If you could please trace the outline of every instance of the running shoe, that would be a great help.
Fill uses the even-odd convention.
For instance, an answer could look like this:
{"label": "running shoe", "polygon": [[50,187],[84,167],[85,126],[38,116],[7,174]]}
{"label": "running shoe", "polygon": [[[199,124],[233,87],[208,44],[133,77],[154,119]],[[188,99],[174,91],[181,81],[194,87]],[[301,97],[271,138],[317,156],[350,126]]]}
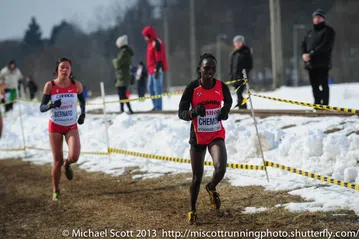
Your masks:
{"label": "running shoe", "polygon": [[219,209],[221,205],[221,202],[219,193],[216,192],[216,190],[210,190],[209,187],[209,183],[206,185],[206,189],[210,197],[210,201],[213,208],[215,209]]}
{"label": "running shoe", "polygon": [[60,198],[60,192],[53,192],[53,195],[52,200],[54,201],[58,201]]}
{"label": "running shoe", "polygon": [[196,224],[198,218],[197,215],[196,211],[192,211],[188,212],[188,224],[191,225]]}
{"label": "running shoe", "polygon": [[69,164],[68,166],[66,163],[65,170],[65,175],[68,180],[72,180],[73,178],[73,172]]}

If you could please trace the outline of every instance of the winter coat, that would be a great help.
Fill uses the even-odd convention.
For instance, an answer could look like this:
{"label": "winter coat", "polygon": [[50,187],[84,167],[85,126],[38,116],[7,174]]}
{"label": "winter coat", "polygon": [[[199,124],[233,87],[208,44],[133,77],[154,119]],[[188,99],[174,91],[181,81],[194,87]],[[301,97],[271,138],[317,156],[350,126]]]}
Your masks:
{"label": "winter coat", "polygon": [[242,70],[245,69],[248,75],[253,66],[253,59],[251,51],[249,47],[245,45],[243,45],[240,49],[236,50],[232,53],[230,64],[230,71],[229,75],[231,80],[235,80],[242,79],[243,75]]}
{"label": "winter coat", "polygon": [[5,89],[17,89],[19,86],[19,81],[24,78],[21,72],[18,68],[16,68],[13,70],[11,71],[7,66],[3,68],[0,73],[0,81],[3,81],[5,85]]}
{"label": "winter coat", "polygon": [[335,37],[335,32],[332,27],[326,25],[325,22],[313,26],[313,29],[309,30],[302,43],[302,54],[309,53],[310,55],[310,62],[305,62],[305,66],[307,70],[320,68],[329,69],[331,68],[331,56],[333,48]]}
{"label": "winter coat", "polygon": [[37,84],[31,79],[27,84],[27,87],[29,91],[30,96],[34,96],[38,90]]}
{"label": "winter coat", "polygon": [[130,69],[132,58],[134,54],[131,48],[126,45],[119,48],[119,52],[117,58],[113,59],[113,64],[116,70],[116,82],[115,86],[118,87],[126,87],[130,85],[131,76]]}
{"label": "winter coat", "polygon": [[142,35],[147,36],[149,37],[147,49],[147,65],[148,73],[150,74],[154,74],[155,70],[159,70],[166,71],[168,70],[168,65],[166,56],[165,52],[165,48],[164,44],[161,39],[158,38],[154,28],[153,28],[149,26],[143,29],[142,34]]}

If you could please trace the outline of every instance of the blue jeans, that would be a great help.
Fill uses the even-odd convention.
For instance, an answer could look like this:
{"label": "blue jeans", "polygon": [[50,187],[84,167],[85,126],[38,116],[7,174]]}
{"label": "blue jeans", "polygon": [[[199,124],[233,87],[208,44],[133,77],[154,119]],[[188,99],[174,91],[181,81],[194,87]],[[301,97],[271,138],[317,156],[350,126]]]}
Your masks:
{"label": "blue jeans", "polygon": [[[164,72],[160,72],[159,75],[159,76],[156,80],[155,75],[156,74],[149,74],[147,83],[148,91],[149,92],[151,96],[160,94],[164,93],[162,91],[163,73]],[[157,99],[152,99],[152,100],[154,107],[155,110],[162,110],[162,97]]]}

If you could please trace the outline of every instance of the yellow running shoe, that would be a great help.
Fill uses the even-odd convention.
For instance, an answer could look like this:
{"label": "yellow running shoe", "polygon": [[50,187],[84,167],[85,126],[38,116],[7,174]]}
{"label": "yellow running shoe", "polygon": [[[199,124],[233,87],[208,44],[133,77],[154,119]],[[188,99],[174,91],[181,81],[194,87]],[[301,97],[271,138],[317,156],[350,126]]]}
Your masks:
{"label": "yellow running shoe", "polygon": [[58,201],[60,198],[60,192],[53,192],[53,195],[52,200],[54,201]]}
{"label": "yellow running shoe", "polygon": [[210,197],[210,201],[213,208],[215,209],[219,209],[221,205],[221,202],[219,193],[216,192],[216,190],[210,190],[209,187],[209,183],[206,185],[206,189]]}
{"label": "yellow running shoe", "polygon": [[191,225],[196,224],[198,218],[197,215],[196,211],[192,211],[188,212],[188,224]]}

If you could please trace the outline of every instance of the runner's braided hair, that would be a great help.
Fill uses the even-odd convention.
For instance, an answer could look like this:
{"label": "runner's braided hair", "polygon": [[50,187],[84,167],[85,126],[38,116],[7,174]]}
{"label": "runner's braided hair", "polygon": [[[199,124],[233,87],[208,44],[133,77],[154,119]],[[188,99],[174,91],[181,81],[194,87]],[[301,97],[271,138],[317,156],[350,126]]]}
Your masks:
{"label": "runner's braided hair", "polygon": [[216,63],[217,61],[215,57],[213,57],[215,56],[209,53],[205,53],[201,55],[200,58],[199,63],[196,70],[197,74],[197,79],[198,81],[201,77],[201,75],[200,68],[202,63],[204,59],[213,59]]}

